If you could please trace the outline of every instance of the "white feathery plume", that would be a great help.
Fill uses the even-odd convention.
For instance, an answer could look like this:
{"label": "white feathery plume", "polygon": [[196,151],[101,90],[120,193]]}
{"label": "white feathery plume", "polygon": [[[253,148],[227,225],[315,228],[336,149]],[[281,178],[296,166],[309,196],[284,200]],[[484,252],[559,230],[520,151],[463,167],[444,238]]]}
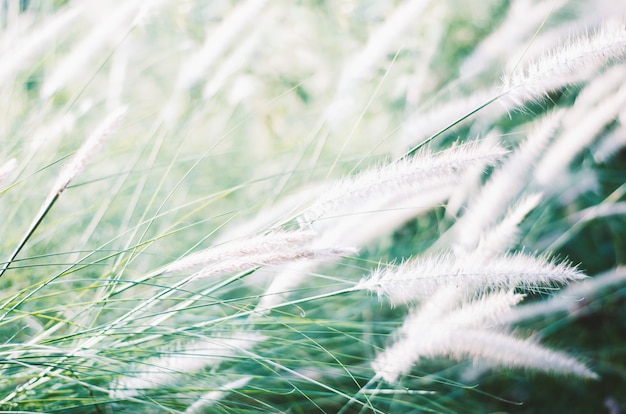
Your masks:
{"label": "white feathery plume", "polygon": [[[410,194],[402,193],[398,196],[380,200],[380,203],[367,203],[363,210],[353,211],[346,215],[322,221],[313,245],[352,245],[358,247],[365,245],[377,237],[441,203],[453,191],[454,187],[450,185],[442,185],[441,187],[428,191],[424,194],[417,193],[408,198]],[[313,262],[303,262],[295,265],[291,263],[288,268],[276,274],[270,285],[266,290],[257,307],[259,314],[285,300],[289,292],[300,284],[317,268],[334,258],[330,257],[326,260]]]}
{"label": "white feathery plume", "polygon": [[557,264],[543,257],[534,257],[521,254],[508,254],[486,259],[478,253],[459,256],[451,253],[412,258],[394,268],[381,268],[359,282],[354,288],[368,290],[382,297],[388,298],[392,304],[403,304],[426,298],[443,286],[455,286],[465,295],[473,296],[477,293],[500,289],[509,289],[517,287],[528,289],[550,288],[555,285],[585,278],[583,273],[565,263]]}
{"label": "white feathery plume", "polygon": [[419,114],[405,123],[403,136],[408,137],[407,142],[416,144],[435,133],[449,126],[483,105],[487,104],[497,96],[501,107],[490,105],[480,111],[482,117],[495,118],[527,101],[536,100],[553,90],[585,80],[595,74],[600,66],[623,57],[626,53],[626,28],[624,22],[613,21],[606,24],[594,35],[582,36],[564,46],[559,46],[534,62],[506,74],[503,78],[503,86],[500,91],[489,89],[473,93],[469,97],[451,100],[446,104],[425,113]]}
{"label": "white feathery plume", "polygon": [[556,182],[577,154],[591,143],[605,127],[608,123],[615,119],[626,103],[626,83],[613,94],[606,98],[597,106],[587,112],[582,120],[562,132],[559,139],[546,151],[534,172],[534,179],[548,190]]}
{"label": "white feathery plume", "polygon": [[[410,158],[379,169],[370,170],[338,183],[323,194],[315,204],[304,211],[300,218],[302,226],[306,228],[313,224],[318,233],[314,245],[347,245],[362,246],[384,232],[437,205],[446,198],[465,169],[474,164],[493,164],[505,151],[495,144],[485,145],[475,143],[450,149],[434,155],[423,151]],[[316,264],[304,264],[295,272],[291,266],[287,271],[277,274],[257,307],[260,311],[274,305],[284,299],[284,294],[298,285],[307,275],[315,269]]]}
{"label": "white feathery plume", "polygon": [[223,259],[218,262],[203,268],[194,274],[194,278],[203,278],[225,273],[231,273],[253,269],[260,266],[277,265],[305,260],[320,260],[348,255],[353,255],[358,251],[353,248],[332,248],[316,249],[308,247],[294,247],[283,250],[265,253],[259,253],[243,257],[231,257]]}
{"label": "white feathery plume", "polygon": [[609,160],[623,148],[626,147],[626,126],[622,123],[600,141],[599,145],[593,150],[593,156],[596,163],[603,163]]}
{"label": "white feathery plume", "polygon": [[465,144],[434,154],[424,151],[419,152],[412,157],[405,158],[378,169],[369,170],[343,181],[327,191],[315,204],[304,211],[300,218],[302,225],[306,226],[321,218],[347,214],[354,210],[355,206],[373,198],[387,197],[391,194],[396,194],[412,187],[420,188],[424,191],[436,187],[441,184],[442,180],[449,182],[450,177],[457,177],[460,171],[478,162],[492,164],[498,161],[506,152],[503,148],[495,144],[487,149],[476,143]]}
{"label": "white feathery plume", "polygon": [[626,267],[618,267],[606,272],[596,275],[578,283],[572,284],[568,286],[555,295],[545,300],[533,302],[522,306],[518,306],[503,318],[500,323],[510,325],[526,320],[544,317],[551,314],[568,312],[571,317],[576,317],[583,313],[585,309],[581,302],[597,296],[598,292],[609,287],[626,283]]}
{"label": "white feathery plume", "polygon": [[255,333],[241,332],[228,337],[205,338],[185,345],[182,349],[168,352],[166,357],[153,358],[139,364],[138,375],[123,377],[111,384],[110,398],[123,399],[139,395],[148,390],[161,388],[173,383],[180,378],[182,374],[195,372],[218,365],[226,359],[236,355],[239,351],[248,349],[256,344],[265,340],[264,336]]}
{"label": "white feathery plume", "polygon": [[521,368],[547,372],[555,374],[572,375],[589,379],[598,379],[597,375],[577,359],[563,353],[551,350],[538,344],[529,339],[519,339],[509,334],[488,330],[466,329],[459,329],[454,332],[454,342],[449,343],[447,349],[442,350],[442,354],[457,359],[461,359],[469,357],[487,361],[490,365]]}
{"label": "white feathery plume", "polygon": [[68,163],[61,170],[46,199],[24,235],[0,270],[0,277],[5,272],[19,253],[63,191],[66,189],[69,184],[82,170],[90,158],[100,147],[105,139],[116,126],[126,112],[126,108],[122,107],[108,115],[105,119],[87,139],[77,151]]}
{"label": "white feathery plume", "polygon": [[[474,194],[478,193],[483,182],[483,178],[485,171],[485,165],[477,164],[467,169],[463,175],[454,192],[450,197],[445,207],[445,212],[447,216],[453,217],[457,217],[459,211],[464,205],[467,200]],[[482,140],[483,145],[493,145],[494,142],[500,142],[501,131],[496,130],[490,130]],[[506,163],[506,159],[502,159],[502,163]]]}
{"label": "white feathery plume", "polygon": [[[438,205],[448,197],[466,167],[475,164],[493,163],[503,151],[500,147],[493,145],[474,144],[448,150],[434,156],[424,152],[416,154],[414,158],[380,169],[368,171],[339,183],[324,193],[320,200],[302,214],[301,223],[307,228],[312,217],[320,218],[313,224],[317,232],[312,246],[347,245],[359,247],[408,220]],[[285,272],[277,273],[258,305],[259,312],[274,305],[284,299],[284,295],[297,286],[322,262],[301,264],[295,270],[291,264]]]}
{"label": "white feathery plume", "polygon": [[413,309],[405,319],[402,326],[397,330],[398,339],[394,343],[378,354],[371,365],[378,376],[391,383],[395,383],[400,375],[407,373],[420,358],[445,354],[444,350],[448,343],[455,342],[454,336],[456,331],[462,328],[471,328],[497,324],[499,318],[522,299],[523,295],[515,294],[511,291],[507,292],[494,292],[470,303],[459,303],[458,291],[453,288],[444,288],[437,292],[419,308]]}
{"label": "white feathery plume", "polygon": [[[417,190],[413,195],[410,189],[388,197],[367,202],[359,208],[347,214],[318,222],[316,226],[317,234],[311,246],[345,245],[361,247],[377,237],[388,232],[390,228],[395,228],[410,219],[430,209],[444,201],[454,189],[454,186],[442,183],[439,187],[423,191]],[[262,313],[266,309],[273,307],[285,299],[289,292],[309,277],[315,269],[333,259],[329,256],[327,260],[290,264],[288,268],[274,276],[270,285],[266,290],[257,307],[258,312]]]}
{"label": "white feathery plume", "polygon": [[267,234],[225,244],[207,249],[191,254],[164,267],[157,273],[165,274],[193,271],[195,279],[225,273],[231,273],[253,269],[260,266],[280,264],[303,260],[322,259],[330,257],[354,254],[356,249],[331,247],[315,248],[311,244],[315,233],[308,231],[274,231]]}
{"label": "white feathery plume", "polygon": [[452,335],[456,328],[479,328],[495,326],[499,325],[502,318],[513,307],[522,301],[525,295],[516,293],[512,290],[506,291],[495,291],[474,300],[468,301],[459,294],[459,290],[452,287],[446,287],[439,290],[418,308],[411,310],[407,319],[411,319],[412,323],[405,323],[398,330],[399,336],[408,336],[414,333],[421,336],[413,327],[415,323],[439,325],[445,325]]}
{"label": "white feathery plume", "polygon": [[[368,203],[361,210],[353,211],[349,214],[321,221],[322,226],[316,226],[318,232],[313,245],[334,245],[339,244],[360,247],[365,245],[377,237],[386,233],[412,218],[430,209],[444,201],[455,188],[450,185],[442,185],[441,187],[428,191],[422,195],[419,191],[409,199],[409,194],[404,193],[394,198],[380,200],[380,203],[372,202]],[[314,262],[303,262],[295,265],[291,263],[285,270],[275,274],[270,285],[266,290],[257,307],[259,314],[285,300],[289,292],[305,281],[314,270],[334,258],[330,258]]]}
{"label": "white feathery plume", "polygon": [[220,261],[221,259],[231,257],[244,257],[250,255],[263,254],[280,249],[289,248],[295,245],[303,246],[313,239],[314,233],[309,231],[274,231],[269,233],[238,241],[233,241],[199,251],[186,256],[164,267],[161,272],[165,274],[170,273],[176,273],[192,271],[196,271]]}
{"label": "white feathery plume", "polygon": [[335,244],[339,243],[358,247],[365,246],[370,242],[386,234],[412,219],[436,207],[442,206],[446,199],[455,192],[461,171],[455,175],[443,176],[438,185],[430,187],[408,187],[402,191],[377,199],[368,200],[359,205],[355,205],[349,213],[322,219],[314,224],[319,233],[318,239],[320,244]]}
{"label": "white feathery plume", "polygon": [[[546,21],[546,25],[538,21],[533,29],[541,29],[536,32],[527,44],[523,44],[516,50],[508,50],[505,73],[513,72],[522,62],[540,59],[542,54],[547,50],[556,49],[563,41],[563,34],[567,33],[570,38],[576,38],[588,34],[590,29],[600,27],[607,19],[626,14],[626,7],[623,3],[612,0],[597,0],[593,2],[580,3],[574,6],[577,10],[575,19],[561,22],[551,18]],[[574,4],[570,1],[563,6],[559,1],[554,10],[560,13],[559,20],[572,11],[570,7]],[[553,2],[549,0],[542,2],[551,8]],[[541,16],[536,16],[542,18],[547,17],[545,13]],[[528,15],[528,20],[534,18]],[[524,24],[519,21],[515,24]],[[557,24],[552,26],[553,22]]]}
{"label": "white feathery plume", "polygon": [[318,238],[330,243],[342,242],[351,245],[362,246],[389,230],[394,228],[424,212],[438,206],[458,189],[458,184],[470,168],[484,169],[488,165],[493,165],[504,150],[493,141],[480,141],[466,146],[454,148],[432,155],[426,152],[417,153],[413,158],[380,168],[367,171],[350,179],[346,179],[332,187],[311,207],[302,214],[301,221],[305,226],[312,222],[310,217],[320,216],[312,225],[320,233]]}
{"label": "white feathery plume", "polygon": [[[561,353],[549,350],[528,340],[519,339],[511,335],[494,329],[511,312],[511,308],[521,301],[523,296],[510,291],[493,293],[472,302],[464,303],[454,310],[435,313],[427,309],[434,306],[433,302],[440,299],[440,295],[436,295],[425,303],[422,307],[411,312],[397,332],[399,338],[391,345],[377,355],[372,365],[377,376],[390,383],[396,383],[400,375],[408,373],[413,365],[421,359],[443,356],[459,359],[468,358],[479,358],[499,366],[519,367],[558,373],[576,375],[587,378],[597,378],[594,373],[577,360]],[[426,318],[422,309],[426,310]]]}
{"label": "white feathery plume", "polygon": [[492,292],[469,302],[461,302],[457,308],[453,309],[441,318],[445,323],[445,325],[453,325],[466,328],[487,328],[497,326],[500,322],[502,318],[524,299],[525,295],[517,293],[512,289],[507,291],[502,290]]}
{"label": "white feathery plume", "polygon": [[[418,193],[407,199],[408,194],[403,194],[399,197],[380,200],[380,203],[367,203],[364,209],[341,216],[321,221],[322,226],[317,226],[318,232],[313,245],[335,245],[339,244],[360,247],[392,229],[441,203],[453,191],[454,187],[449,185],[443,185],[439,188],[431,190],[422,195]],[[297,265],[290,264],[288,268],[281,272],[275,274],[270,285],[266,290],[257,307],[258,312],[262,313],[264,309],[271,308],[284,300],[288,293],[302,283],[316,268],[334,259],[330,256],[327,260],[312,262],[304,262]]]}
{"label": "white feathery plume", "polygon": [[536,193],[528,196],[523,199],[513,207],[505,217],[497,224],[483,233],[476,248],[477,253],[486,258],[492,257],[505,252],[512,247],[518,242],[519,234],[519,225],[532,210],[537,207],[541,200],[542,194]]}
{"label": "white feathery plume", "polygon": [[525,142],[518,148],[502,163],[501,167],[495,170],[481,190],[477,198],[470,201],[466,212],[453,227],[451,231],[456,239],[455,249],[462,251],[471,251],[475,249],[485,229],[489,228],[506,211],[510,204],[525,188],[532,173],[532,167],[552,138],[560,124],[563,112],[556,110],[535,126]]}
{"label": "white feathery plume", "polygon": [[54,195],[60,194],[69,184],[83,169],[93,154],[97,152],[111,132],[115,129],[127,111],[127,107],[119,107],[108,115],[97,127],[94,131],[79,148],[67,165],[65,165],[59,174],[56,182],[52,188],[51,194]]}
{"label": "white feathery plume", "polygon": [[435,323],[445,317],[459,307],[463,302],[464,298],[460,290],[453,286],[445,286],[438,289],[426,300],[419,304],[419,308],[415,308],[410,310],[402,326],[397,331],[402,338],[410,335],[416,330],[412,329],[414,325],[427,326]]}
{"label": "white feathery plume", "polygon": [[[606,20],[616,16],[623,15],[626,11],[626,7],[611,0],[600,0],[590,3],[576,5],[578,12],[574,20],[557,21],[571,11],[571,2],[564,3],[547,0],[544,3],[545,8],[539,18],[545,19],[544,23],[535,20],[535,27],[532,28],[535,33],[517,48],[508,49],[507,55],[506,72],[511,72],[523,62],[540,58],[545,51],[555,49],[563,42],[563,34],[567,33],[570,38],[575,38],[589,34],[589,28],[601,26]],[[560,13],[559,19],[554,19],[547,15],[555,2],[554,12]],[[600,2],[617,4],[614,11],[602,6]]]}
{"label": "white feathery plume", "polygon": [[317,267],[321,263],[307,262],[292,263],[286,268],[275,274],[270,284],[261,297],[255,309],[255,314],[252,316],[268,314],[268,309],[272,308],[285,300],[290,291],[296,287],[306,279]]}
{"label": "white feathery plume", "polygon": [[622,58],[626,53],[626,22],[613,20],[602,26],[597,32],[587,36],[582,36],[561,46],[537,60],[503,77],[503,86],[500,100],[506,107],[515,107],[525,102],[539,99],[549,92],[584,80],[595,74],[600,67],[612,61]]}
{"label": "white feathery plume", "polygon": [[586,117],[589,111],[593,108],[599,105],[623,85],[626,81],[626,64],[623,63],[614,65],[608,68],[603,72],[599,74],[581,89],[576,98],[574,105],[568,109],[564,117],[563,123],[567,124],[571,123],[575,124]]}

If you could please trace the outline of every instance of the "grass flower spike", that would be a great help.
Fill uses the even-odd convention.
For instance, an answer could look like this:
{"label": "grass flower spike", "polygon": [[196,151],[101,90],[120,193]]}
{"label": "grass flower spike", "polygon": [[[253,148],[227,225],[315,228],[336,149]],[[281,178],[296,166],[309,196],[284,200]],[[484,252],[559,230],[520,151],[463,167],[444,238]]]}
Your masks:
{"label": "grass flower spike", "polygon": [[356,205],[374,197],[379,198],[389,194],[395,195],[399,192],[404,192],[406,188],[415,187],[424,192],[438,187],[451,180],[455,181],[465,168],[478,162],[494,165],[507,151],[495,144],[489,147],[484,147],[474,143],[461,145],[434,155],[426,151],[417,154],[413,157],[403,159],[378,169],[368,171],[338,184],[325,193],[318,201],[304,211],[301,217],[302,223],[311,223],[320,218],[344,214],[352,209]]}
{"label": "grass flower spike", "polygon": [[503,89],[504,101],[510,101],[517,105],[542,98],[549,92],[560,88],[586,80],[595,73],[604,65],[622,58],[626,55],[626,21],[611,20],[596,32],[573,40],[554,50],[532,63],[526,65],[504,76],[503,83]]}
{"label": "grass flower spike", "polygon": [[564,263],[557,264],[545,258],[529,256],[520,253],[500,256],[484,260],[480,254],[458,256],[451,253],[413,258],[395,267],[383,268],[376,271],[370,276],[363,279],[355,288],[368,290],[377,294],[382,298],[387,298],[394,304],[405,304],[429,297],[440,288],[453,286],[465,296],[471,296],[493,290],[519,288],[533,290],[545,290],[555,286],[584,278],[580,271]]}
{"label": "grass flower spike", "polygon": [[303,260],[319,259],[336,256],[347,255],[356,253],[355,248],[340,248],[336,247],[318,248],[307,246],[313,240],[314,234],[308,231],[277,231],[238,242],[222,245],[191,254],[164,267],[159,273],[166,274],[192,271],[197,278],[206,277],[226,273],[232,273],[247,270],[266,265],[274,265]]}
{"label": "grass flower spike", "polygon": [[69,184],[82,170],[91,156],[95,153],[110,133],[120,120],[126,111],[126,108],[120,108],[108,116],[88,138],[78,150],[66,166],[62,169],[53,185],[47,198],[44,202],[25,234],[5,263],[0,271],[0,278],[17,256],[56,201]]}
{"label": "grass flower spike", "polygon": [[[419,309],[414,309],[404,322],[398,332],[400,338],[377,355],[372,365],[376,375],[388,382],[393,383],[397,382],[400,375],[407,374],[413,365],[421,358],[431,358],[442,355],[458,359],[472,358],[485,360],[499,366],[511,366],[579,376],[597,379],[597,375],[580,362],[564,354],[550,350],[528,340],[520,339],[499,330],[494,323],[511,311],[511,307],[522,299],[521,295],[500,292],[490,294],[478,300],[465,302],[450,310],[433,318],[424,318]],[[440,298],[435,294],[426,306],[433,306],[432,301]]]}

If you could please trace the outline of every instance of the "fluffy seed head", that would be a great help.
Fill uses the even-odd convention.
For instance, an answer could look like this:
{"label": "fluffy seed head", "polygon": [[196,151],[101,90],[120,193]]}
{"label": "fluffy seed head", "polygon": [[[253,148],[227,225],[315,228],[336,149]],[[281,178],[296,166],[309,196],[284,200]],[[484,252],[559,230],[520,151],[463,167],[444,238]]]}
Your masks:
{"label": "fluffy seed head", "polygon": [[534,257],[521,254],[510,254],[484,259],[480,254],[458,256],[452,253],[434,255],[414,258],[405,262],[394,268],[385,268],[377,270],[370,276],[363,279],[357,284],[356,289],[365,289],[387,298],[394,304],[408,303],[428,297],[440,288],[446,286],[456,287],[463,295],[471,295],[496,289],[509,289],[517,287],[527,289],[548,288],[556,284],[561,284],[574,280],[582,279],[584,275],[578,270],[565,263],[556,263],[544,257]]}

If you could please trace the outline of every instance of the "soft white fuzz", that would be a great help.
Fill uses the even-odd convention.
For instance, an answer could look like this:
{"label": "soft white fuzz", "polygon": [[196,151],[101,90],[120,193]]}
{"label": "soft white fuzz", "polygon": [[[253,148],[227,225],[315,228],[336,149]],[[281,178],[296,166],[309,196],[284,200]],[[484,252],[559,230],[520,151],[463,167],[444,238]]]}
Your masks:
{"label": "soft white fuzz", "polygon": [[391,195],[400,194],[410,188],[415,188],[427,191],[455,179],[461,171],[478,162],[494,165],[507,151],[497,144],[486,148],[476,143],[471,143],[454,147],[436,154],[423,151],[418,153],[413,157],[403,159],[380,168],[367,171],[339,183],[326,192],[314,205],[304,211],[300,218],[301,222],[305,226],[323,217],[330,217],[349,213],[365,201],[375,198],[385,198]]}
{"label": "soft white fuzz", "polygon": [[480,240],[477,245],[476,250],[482,257],[487,258],[493,257],[506,252],[518,243],[519,235],[519,226],[524,219],[534,208],[538,206],[541,200],[541,194],[531,194],[522,200],[509,210],[509,213],[498,223],[482,233]]}
{"label": "soft white fuzz", "polygon": [[600,274],[596,275],[578,283],[570,285],[557,293],[550,298],[542,301],[538,301],[517,307],[504,317],[501,323],[506,324],[512,324],[531,319],[538,318],[542,318],[552,314],[567,312],[571,317],[575,317],[585,312],[585,305],[592,298],[597,297],[597,293],[609,287],[622,284],[626,281],[626,267],[621,266]]}
{"label": "soft white fuzz", "polygon": [[580,116],[576,123],[570,123],[570,127],[564,129],[559,138],[546,152],[534,172],[535,180],[544,187],[548,187],[561,178],[564,172],[579,152],[591,144],[607,125],[615,119],[626,104],[626,82],[616,91],[608,95],[597,104],[585,111],[584,116]]}
{"label": "soft white fuzz", "polygon": [[160,273],[166,274],[170,273],[193,272],[196,279],[226,273],[231,273],[253,269],[260,266],[280,264],[303,260],[321,259],[336,256],[353,254],[357,251],[352,248],[329,247],[317,248],[310,245],[315,233],[308,231],[274,231],[266,234],[238,241],[227,243],[191,254],[164,267]]}
{"label": "soft white fuzz", "polygon": [[462,298],[454,288],[443,288],[435,293],[418,308],[412,309],[395,335],[397,339],[382,352],[378,353],[372,365],[377,375],[392,383],[396,382],[399,375],[409,372],[413,364],[422,357],[434,356],[451,338],[458,329],[497,325],[497,321],[513,306],[523,299],[523,295],[515,294],[511,291],[507,292],[495,292],[472,302],[464,302]]}
{"label": "soft white fuzz", "polygon": [[520,253],[503,255],[485,260],[481,254],[459,256],[451,253],[440,254],[413,258],[395,267],[381,268],[362,280],[356,285],[356,289],[368,290],[388,300],[393,304],[403,304],[426,298],[443,286],[454,286],[463,294],[472,296],[477,293],[498,289],[509,289],[517,287],[525,289],[546,289],[553,286],[584,278],[583,273],[565,263],[558,264],[543,257],[528,256]]}
{"label": "soft white fuzz", "polygon": [[470,358],[484,360],[493,365],[524,368],[556,373],[576,375],[587,378],[596,378],[596,375],[583,364],[571,357],[545,348],[529,340],[520,339],[499,329],[498,324],[523,297],[509,291],[492,293],[478,300],[463,303],[451,309],[448,305],[438,312],[433,312],[442,294],[435,295],[420,308],[412,311],[397,332],[397,340],[377,355],[372,365],[377,376],[391,383],[396,383],[399,377],[409,372],[414,364],[421,359],[442,356],[458,359]]}
{"label": "soft white fuzz", "polygon": [[603,163],[608,161],[626,146],[626,127],[624,124],[620,124],[617,128],[602,138],[597,148],[595,148],[593,153],[594,161],[598,163]]}
{"label": "soft white fuzz", "polygon": [[569,42],[546,54],[541,58],[503,77],[503,103],[514,106],[541,98],[551,91],[585,80],[595,73],[600,67],[616,59],[623,57],[626,53],[626,22],[613,20],[607,23],[596,32],[586,36],[582,36]]}
{"label": "soft white fuzz", "polygon": [[57,195],[64,191],[69,184],[83,169],[89,160],[100,148],[106,139],[117,126],[125,114],[127,109],[126,107],[120,107],[108,115],[98,126],[94,131],[81,146],[59,174],[56,183],[52,186],[51,195]]}
{"label": "soft white fuzz", "polygon": [[[448,200],[446,207],[446,215],[452,218],[458,218],[460,212],[468,201],[475,198],[483,184],[486,166],[478,164],[471,167],[464,173],[462,178]],[[483,145],[491,145],[495,142],[501,141],[502,133],[499,129],[491,129],[482,139]],[[507,163],[506,158],[501,161],[501,165]]]}
{"label": "soft white fuzz", "polygon": [[[493,143],[486,145],[479,142],[460,146],[435,154],[422,151],[413,158],[405,159],[378,169],[368,170],[350,179],[346,179],[336,184],[323,194],[312,206],[305,210],[299,218],[301,225],[305,228],[314,227],[318,233],[311,242],[313,246],[328,246],[339,245],[362,246],[375,238],[415,216],[434,207],[446,199],[464,171],[472,165],[484,166],[494,163],[506,153],[503,148]],[[316,268],[315,264],[304,263],[295,268],[291,265],[286,271],[277,273],[257,307],[260,312],[284,300],[284,295],[294,288]],[[332,255],[327,255],[327,259],[332,259]]]}
{"label": "soft white fuzz", "polygon": [[526,140],[494,171],[475,199],[470,201],[466,211],[453,228],[456,248],[462,251],[471,251],[475,249],[484,232],[504,214],[516,198],[524,191],[531,176],[533,165],[545,149],[559,127],[563,113],[562,111],[556,111],[543,119],[536,125],[534,125]]}
{"label": "soft white fuzz", "polygon": [[560,352],[554,351],[537,344],[533,340],[517,338],[511,335],[494,331],[476,330],[466,330],[462,329],[455,332],[454,340],[459,342],[459,346],[451,343],[447,350],[444,354],[455,359],[463,359],[468,357],[483,359],[492,365],[503,367],[511,367],[522,368],[558,374],[572,375],[590,379],[598,379],[597,375],[577,359]]}

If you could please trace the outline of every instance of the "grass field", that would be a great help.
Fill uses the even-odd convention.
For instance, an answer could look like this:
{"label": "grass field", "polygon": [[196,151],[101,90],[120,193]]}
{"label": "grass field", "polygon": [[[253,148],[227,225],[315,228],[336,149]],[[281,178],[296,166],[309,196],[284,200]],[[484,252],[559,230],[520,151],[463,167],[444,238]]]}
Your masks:
{"label": "grass field", "polygon": [[0,7],[0,329],[0,412],[58,413],[379,413],[590,412],[616,414],[626,411],[626,267],[626,5],[610,0],[365,1],[165,0],[115,2],[7,0]]}

